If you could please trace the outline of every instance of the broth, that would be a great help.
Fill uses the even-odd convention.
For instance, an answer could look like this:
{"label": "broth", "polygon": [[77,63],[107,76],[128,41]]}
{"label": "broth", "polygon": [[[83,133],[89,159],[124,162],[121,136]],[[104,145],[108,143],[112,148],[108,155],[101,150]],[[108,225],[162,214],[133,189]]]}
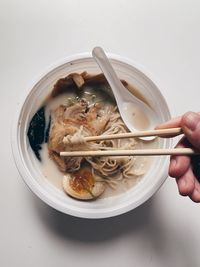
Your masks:
{"label": "broth", "polygon": [[[55,85],[50,96],[44,101],[45,111],[45,120],[48,122],[51,114],[60,106],[66,106],[67,108],[76,104],[83,99],[87,102],[88,108],[92,107],[99,103],[103,105],[101,112],[104,116],[108,112],[107,109],[113,110],[116,105],[111,89],[105,80],[102,75],[97,75],[96,78],[91,76],[87,76],[86,83],[78,89],[77,86],[68,82],[68,89],[64,91],[63,87],[57,93]],[[116,176],[116,182],[114,190],[108,183],[104,192],[99,198],[105,198],[120,194],[126,191],[138,183],[148,171],[154,158],[152,157],[143,157],[133,157],[134,166],[133,167],[135,175],[131,178],[127,179],[120,179],[120,171]],[[41,148],[40,153],[41,162],[39,165],[42,172],[48,181],[54,185],[57,189],[63,190],[62,181],[64,172],[60,170],[53,160],[49,156],[49,144],[44,141],[43,144],[40,144]],[[154,148],[158,147],[158,139],[148,142],[136,139],[134,149],[145,148]],[[144,129],[147,127],[148,122],[142,118],[136,122],[139,127],[137,128]],[[139,93],[140,99],[146,103],[148,103],[146,99]],[[128,107],[131,116],[134,111],[132,106]],[[123,80],[124,85],[130,90],[131,86],[124,81]],[[48,124],[47,122],[45,127],[42,128],[48,129]],[[54,123],[55,118],[49,122]],[[141,117],[139,113],[137,118]],[[125,141],[121,141],[123,145]],[[132,90],[138,92],[138,90]],[[48,143],[48,138],[46,140]],[[137,98],[138,93],[136,95]]]}

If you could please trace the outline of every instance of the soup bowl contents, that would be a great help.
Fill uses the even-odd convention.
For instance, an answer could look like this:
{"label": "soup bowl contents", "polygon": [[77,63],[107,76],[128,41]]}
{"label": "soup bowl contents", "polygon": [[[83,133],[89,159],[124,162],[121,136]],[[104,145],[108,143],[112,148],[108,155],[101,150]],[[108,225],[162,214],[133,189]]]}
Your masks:
{"label": "soup bowl contents", "polygon": [[[146,141],[136,138],[85,142],[85,137],[91,136],[124,133],[129,132],[120,115],[112,91],[104,77],[100,72],[92,57],[88,54],[71,58],[56,66],[37,80],[31,90],[19,106],[12,132],[12,145],[15,162],[24,180],[34,193],[45,202],[58,210],[75,216],[87,218],[101,218],[114,216],[128,211],[143,203],[155,193],[167,177],[168,157],[160,157],[129,156],[121,157],[112,156],[95,157],[69,157],[60,156],[60,152],[69,151],[104,150],[155,148],[159,147],[170,148],[170,140],[157,138],[151,141]],[[157,87],[143,72],[129,64],[127,60],[112,56],[111,61],[124,86],[139,99],[154,109],[159,122],[164,122],[170,118],[168,107]],[[141,120],[141,129],[146,121]],[[130,112],[129,116],[135,115]]]}
{"label": "soup bowl contents", "polygon": [[[46,171],[48,180],[52,181],[52,174],[57,181],[56,184],[60,185],[68,195],[77,199],[84,200],[95,199],[100,196],[104,197],[108,197],[107,191],[114,195],[116,190],[119,193],[127,190],[138,182],[146,172],[150,165],[151,158],[145,157],[126,156],[122,157],[66,157],[60,156],[60,152],[67,151],[102,150],[125,149],[133,149],[147,147],[154,147],[158,146],[158,140],[146,142],[135,138],[126,139],[108,140],[97,142],[88,142],[84,141],[84,137],[90,136],[116,134],[129,132],[120,115],[112,92],[103,74],[93,76],[84,71],[82,74],[74,73],[70,74],[66,77],[59,79],[55,84],[50,95],[44,101],[42,106],[34,115],[30,122],[27,135],[31,146],[36,156],[41,163],[41,168],[45,175],[45,168],[47,171],[51,163],[55,164],[60,172],[60,175]],[[128,83],[125,81],[121,82],[127,87]],[[132,119],[134,120],[134,114]],[[142,116],[142,122],[144,121]]]}

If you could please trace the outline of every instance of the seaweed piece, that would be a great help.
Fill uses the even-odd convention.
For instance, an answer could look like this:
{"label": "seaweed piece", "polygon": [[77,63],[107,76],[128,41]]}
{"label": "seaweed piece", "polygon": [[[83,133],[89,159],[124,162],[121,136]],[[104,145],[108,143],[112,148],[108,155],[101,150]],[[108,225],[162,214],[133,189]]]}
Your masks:
{"label": "seaweed piece", "polygon": [[29,141],[31,147],[39,161],[41,161],[41,157],[39,151],[41,148],[41,144],[44,143],[45,137],[45,123],[46,125],[45,118],[45,106],[43,106],[37,111],[31,120],[30,124],[29,125],[28,133],[27,134]]}
{"label": "seaweed piece", "polygon": [[50,114],[49,119],[48,125],[45,132],[45,141],[44,139],[45,143],[47,143],[49,138],[49,134],[51,123],[51,116]]}

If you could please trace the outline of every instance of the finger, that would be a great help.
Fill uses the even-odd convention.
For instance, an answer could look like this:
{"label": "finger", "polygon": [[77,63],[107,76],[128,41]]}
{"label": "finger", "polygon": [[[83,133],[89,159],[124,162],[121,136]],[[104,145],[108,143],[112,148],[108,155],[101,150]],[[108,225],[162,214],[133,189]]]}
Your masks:
{"label": "finger", "polygon": [[[169,168],[169,174],[171,177],[178,178],[184,175],[184,174],[188,169],[190,166],[191,161],[190,157],[181,155],[182,156],[171,156]],[[178,143],[176,146],[176,148],[185,147],[189,147],[189,145],[187,140],[184,136]]]}
{"label": "finger", "polygon": [[185,196],[192,196],[193,192],[194,194],[195,186],[195,180],[196,180],[193,173],[191,168],[187,168],[189,169],[180,177],[176,179],[177,184],[180,195]]}
{"label": "finger", "polygon": [[[187,114],[189,113],[193,113],[195,112],[190,112],[190,111],[186,113],[182,116],[180,116],[173,118],[170,120],[157,126],[155,129],[160,129],[173,128],[180,127],[181,125],[182,117]],[[200,115],[200,112],[195,113]]]}
{"label": "finger", "polygon": [[160,129],[173,128],[180,127],[181,122],[182,118],[182,116],[178,116],[180,117],[173,118],[170,120],[157,126],[155,129]]}
{"label": "finger", "polygon": [[189,169],[190,163],[190,158],[186,156],[175,156],[177,157],[172,157],[170,161],[169,172],[169,174],[171,177],[178,178],[184,175],[187,170]]}
{"label": "finger", "polygon": [[191,199],[195,202],[199,203],[200,201],[200,186],[199,182],[195,179],[195,186],[193,191],[190,196]]}
{"label": "finger", "polygon": [[200,149],[200,114],[192,112],[187,112],[189,113],[184,114],[181,121],[181,126],[185,135],[190,142],[195,148]]}
{"label": "finger", "polygon": [[[158,130],[161,129],[175,128],[180,127],[182,117],[180,116],[175,118],[174,118],[169,121],[159,125],[156,127],[154,128]],[[167,134],[159,136],[162,138],[162,137],[165,138],[170,138],[178,135],[176,134]]]}

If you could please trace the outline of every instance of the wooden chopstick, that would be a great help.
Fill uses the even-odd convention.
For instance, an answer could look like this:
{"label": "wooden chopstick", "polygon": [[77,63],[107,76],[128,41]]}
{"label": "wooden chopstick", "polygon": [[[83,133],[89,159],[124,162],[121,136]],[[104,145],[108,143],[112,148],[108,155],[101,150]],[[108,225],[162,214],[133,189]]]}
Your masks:
{"label": "wooden chopstick", "polygon": [[181,128],[170,128],[168,129],[149,130],[147,131],[139,131],[128,133],[115,134],[107,135],[92,136],[86,137],[84,139],[86,142],[97,141],[107,140],[120,139],[138,137],[143,137],[156,136],[160,136],[171,135],[175,136],[179,135],[183,133]]}
{"label": "wooden chopstick", "polygon": [[121,150],[93,151],[74,151],[60,152],[60,156],[78,157],[95,156],[147,156],[166,155],[200,155],[200,152],[196,152],[196,151],[190,148],[175,148],[173,149],[146,149],[126,150]]}

